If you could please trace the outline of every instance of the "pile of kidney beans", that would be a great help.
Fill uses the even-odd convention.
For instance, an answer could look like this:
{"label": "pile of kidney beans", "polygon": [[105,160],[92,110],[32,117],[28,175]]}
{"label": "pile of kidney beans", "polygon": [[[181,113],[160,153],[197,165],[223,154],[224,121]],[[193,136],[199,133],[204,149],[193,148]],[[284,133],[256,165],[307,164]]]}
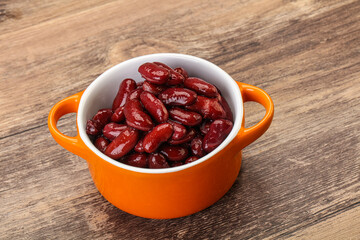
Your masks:
{"label": "pile of kidney beans", "polygon": [[137,83],[132,79],[124,79],[121,83],[111,109],[101,109],[87,122],[86,131],[97,148],[106,155],[123,163],[133,166],[145,168],[164,168],[178,166],[195,161],[209,153],[219,146],[230,132],[233,126],[233,116],[228,104],[215,86],[199,78],[189,76],[185,69],[180,67],[173,69],[161,62],[146,62],[137,69],[145,81]]}

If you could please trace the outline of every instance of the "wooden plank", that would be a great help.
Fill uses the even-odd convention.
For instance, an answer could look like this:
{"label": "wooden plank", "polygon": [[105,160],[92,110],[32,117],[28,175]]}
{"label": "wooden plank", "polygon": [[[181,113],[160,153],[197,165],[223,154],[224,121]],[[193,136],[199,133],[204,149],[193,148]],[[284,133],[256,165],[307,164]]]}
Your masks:
{"label": "wooden plank", "polygon": [[[26,2],[8,2],[5,9],[15,9],[16,3],[24,14],[20,20],[6,19],[0,25],[0,75],[0,112],[4,117],[0,118],[0,218],[0,239],[56,239],[60,238],[135,239],[242,239],[330,238],[356,239],[360,199],[360,124],[359,120],[360,80],[360,3],[356,1],[230,1],[218,3],[206,1],[132,1],[100,2],[90,1],[73,3],[66,0],[47,2],[34,1],[26,14]],[[219,65],[237,80],[258,86],[266,90],[275,101],[275,117],[268,132],[244,150],[242,170],[235,184],[223,198],[211,207],[195,215],[173,220],[152,220],[139,218],[120,211],[107,202],[97,191],[88,172],[86,162],[63,149],[52,140],[46,125],[47,114],[53,104],[65,97],[82,90],[97,76],[107,68],[123,60],[140,55],[155,52],[182,52],[206,58]],[[250,103],[246,105],[246,126],[254,125],[263,115],[262,106]],[[74,115],[64,117],[59,126],[66,135],[76,133]],[[59,10],[58,15],[51,16],[57,6]],[[24,21],[15,26],[11,21]]]}

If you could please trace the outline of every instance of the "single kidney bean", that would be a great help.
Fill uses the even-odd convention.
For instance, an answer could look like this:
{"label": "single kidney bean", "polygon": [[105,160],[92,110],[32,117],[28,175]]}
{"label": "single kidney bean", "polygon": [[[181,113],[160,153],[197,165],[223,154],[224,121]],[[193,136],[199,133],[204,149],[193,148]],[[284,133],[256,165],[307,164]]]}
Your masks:
{"label": "single kidney bean", "polygon": [[203,118],[208,119],[214,120],[222,118],[226,118],[226,113],[225,111],[219,102],[217,98],[209,98],[201,96],[198,96],[196,101],[193,105],[185,106],[186,109],[197,112],[201,114]]}
{"label": "single kidney bean", "polygon": [[147,63],[142,64],[139,68],[138,71],[142,76],[144,78],[148,81],[154,84],[161,85],[166,83],[169,78],[170,72],[169,74],[169,70],[156,64],[147,62]]}
{"label": "single kidney bean", "polygon": [[170,67],[163,63],[159,62],[155,62],[153,63],[159,66],[160,66],[169,70],[170,76],[167,82],[167,85],[178,85],[183,83],[185,79],[184,76],[179,73],[175,71]]}
{"label": "single kidney bean", "polygon": [[169,123],[162,123],[153,128],[149,133],[145,135],[143,142],[143,147],[146,153],[151,153],[155,151],[156,151],[159,146],[164,142],[165,142],[170,138],[173,133],[173,126]]}
{"label": "single kidney bean", "polygon": [[136,144],[137,143],[139,134],[138,130],[128,127],[128,128],[122,131],[108,146],[105,151],[105,154],[110,157],[116,160],[121,158],[121,157],[125,155],[133,149]]}
{"label": "single kidney bean", "polygon": [[184,165],[185,164],[181,161],[176,161],[178,162],[172,162],[171,161],[170,166],[173,167]]}
{"label": "single kidney bean", "polygon": [[204,150],[203,151],[202,142],[202,138],[198,137],[197,137],[195,138],[191,141],[191,142],[190,146],[192,154],[198,157],[202,157],[206,154]]}
{"label": "single kidney bean", "polygon": [[169,110],[169,114],[172,119],[177,121],[185,125],[189,126],[193,126],[197,125],[201,123],[202,119],[201,115],[195,112],[189,111],[176,107]]}
{"label": "single kidney bean", "polygon": [[96,148],[100,150],[100,151],[104,153],[106,149],[109,144],[109,142],[106,138],[102,137],[98,137],[95,141],[94,145],[95,145]]}
{"label": "single kidney bean", "polygon": [[148,167],[148,158],[147,154],[143,153],[134,153],[126,157],[124,163],[135,167],[146,168]]}
{"label": "single kidney bean", "polygon": [[202,134],[205,135],[207,134],[210,128],[211,123],[213,122],[211,121],[203,121],[202,124],[201,124],[199,129]]}
{"label": "single kidney bean", "polygon": [[124,80],[120,84],[118,92],[113,102],[112,109],[113,110],[118,109],[116,108],[120,107],[124,106],[127,100],[127,98],[131,91],[136,89],[137,87],[137,86],[136,82],[132,79],[129,78]]}
{"label": "single kidney bean", "polygon": [[143,83],[142,88],[145,92],[146,91],[153,93],[154,95],[158,95],[159,94],[166,89],[168,88],[164,85],[156,85],[151,83],[147,81],[144,81],[144,85]]}
{"label": "single kidney bean", "polygon": [[186,136],[187,130],[185,126],[181,125],[181,124],[171,120],[166,121],[171,124],[173,126],[173,130],[174,130],[172,135],[170,139],[173,140],[179,140],[185,137]]}
{"label": "single kidney bean", "polygon": [[140,99],[143,104],[145,108],[157,122],[161,123],[167,121],[169,114],[166,108],[162,102],[153,94],[149,92],[145,91],[140,94]]}
{"label": "single kidney bean", "polygon": [[184,86],[188,88],[193,90],[199,94],[209,97],[217,97],[218,93],[218,92],[215,86],[199,78],[194,77],[190,77],[184,80]]}
{"label": "single kidney bean", "polygon": [[135,151],[141,153],[145,152],[143,145],[143,139],[145,138],[141,138],[137,143],[134,148]]}
{"label": "single kidney bean", "polygon": [[164,104],[174,106],[184,106],[193,104],[196,101],[197,95],[194,91],[188,89],[182,88],[169,88],[160,93],[158,97]]}
{"label": "single kidney bean", "polygon": [[224,97],[222,97],[219,93],[218,98],[219,102],[223,108],[226,114],[226,119],[231,120],[229,121],[233,121],[233,114],[229,105],[228,104],[228,103]]}
{"label": "single kidney bean", "polygon": [[111,119],[111,115],[112,117],[113,113],[111,109],[101,109],[92,117],[93,121],[97,122],[101,128],[107,124]]}
{"label": "single kidney bean", "polygon": [[176,68],[173,70],[181,74],[185,79],[189,77],[187,71],[183,68],[180,67]]}
{"label": "single kidney bean", "polygon": [[112,122],[105,125],[105,126],[102,131],[104,136],[111,141],[112,141],[123,131],[129,127],[125,124],[120,124]]}
{"label": "single kidney bean", "polygon": [[87,120],[86,129],[86,133],[89,135],[93,136],[97,136],[101,131],[101,126],[99,126],[99,124],[91,119],[92,120]]}
{"label": "single kidney bean", "polygon": [[126,122],[129,126],[133,127],[142,131],[148,131],[152,129],[154,125],[152,121],[150,116],[143,111],[140,101],[136,99],[132,99],[134,100],[129,100],[126,104],[124,108],[124,112],[126,120]]}
{"label": "single kidney bean", "polygon": [[140,95],[143,91],[143,90],[142,88],[138,88],[130,92],[129,97],[128,95],[128,100],[136,99],[140,99]]}
{"label": "single kidney bean", "polygon": [[187,164],[195,161],[199,159],[199,158],[195,156],[192,156],[190,157],[185,160],[185,164]]}
{"label": "single kidney bean", "polygon": [[186,160],[184,159],[188,156],[188,152],[189,153],[187,148],[183,146],[178,146],[162,145],[160,149],[160,153],[164,155],[168,160],[173,161],[179,161]]}
{"label": "single kidney bean", "polygon": [[212,151],[217,147],[223,142],[230,132],[234,124],[230,121],[225,119],[218,119],[211,123],[209,131],[204,137],[203,142],[203,149],[208,153]]}
{"label": "single kidney bean", "polygon": [[171,139],[167,142],[170,143],[172,145],[177,145],[185,143],[190,141],[196,136],[196,132],[195,130],[191,128],[187,133],[186,136],[178,140]]}
{"label": "single kidney bean", "polygon": [[124,120],[125,118],[124,111],[124,107],[118,107],[114,112],[111,117],[111,121],[117,123],[118,123]]}
{"label": "single kidney bean", "polygon": [[169,166],[169,165],[165,158],[162,154],[158,153],[153,153],[149,155],[148,160],[148,164],[149,168],[157,169],[160,168],[168,168]]}

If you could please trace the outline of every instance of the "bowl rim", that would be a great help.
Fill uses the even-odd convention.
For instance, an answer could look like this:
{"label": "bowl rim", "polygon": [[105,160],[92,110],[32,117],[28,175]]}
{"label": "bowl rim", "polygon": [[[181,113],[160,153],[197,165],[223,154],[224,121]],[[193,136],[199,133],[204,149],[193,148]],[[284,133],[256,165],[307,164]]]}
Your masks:
{"label": "bowl rim", "polygon": [[[235,80],[225,71],[213,63],[205,59],[189,55],[177,53],[158,53],[145,55],[132,58],[115,65],[108,69],[91,82],[89,86],[84,91],[79,104],[76,120],[79,134],[81,139],[88,148],[102,159],[113,165],[123,169],[139,173],[162,174],[182,171],[191,168],[208,160],[226,147],[237,135],[241,128],[244,113],[243,108],[243,99],[239,88]],[[179,166],[166,168],[155,169],[135,167],[122,163],[107,156],[96,148],[86,133],[84,123],[87,119],[84,120],[83,111],[85,108],[86,100],[91,94],[92,90],[96,88],[98,82],[105,78],[118,68],[125,63],[131,63],[132,61],[136,62],[141,59],[155,58],[158,57],[167,57],[195,61],[207,65],[215,70],[220,72],[231,85],[232,83],[231,91],[235,92],[236,99],[234,99],[235,105],[237,101],[239,104],[235,107],[239,108],[237,116],[234,115],[233,127],[231,131],[224,141],[215,149],[201,158],[193,162]]]}

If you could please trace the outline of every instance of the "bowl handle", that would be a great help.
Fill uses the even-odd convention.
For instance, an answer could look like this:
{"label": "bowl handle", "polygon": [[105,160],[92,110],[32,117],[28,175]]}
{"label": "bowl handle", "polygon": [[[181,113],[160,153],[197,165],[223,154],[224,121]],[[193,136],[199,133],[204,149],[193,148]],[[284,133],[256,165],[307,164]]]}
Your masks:
{"label": "bowl handle", "polygon": [[259,88],[245,83],[237,82],[241,92],[244,103],[249,101],[253,101],[258,103],[264,106],[266,111],[265,115],[260,122],[249,128],[244,128],[244,116],[242,123],[243,125],[241,129],[243,130],[238,133],[237,137],[237,146],[238,148],[240,143],[240,149],[244,148],[253,142],[261,136],[269,127],[272,121],[274,112],[274,105],[272,100],[268,94],[263,90]]}
{"label": "bowl handle", "polygon": [[60,132],[57,127],[57,123],[60,118],[64,115],[71,113],[77,113],[78,107],[83,91],[66,98],[60,101],[54,105],[50,111],[48,118],[48,125],[50,132],[57,143],[69,151],[83,158],[85,158],[86,151],[86,147],[80,138],[79,133],[74,137],[67,136]]}

